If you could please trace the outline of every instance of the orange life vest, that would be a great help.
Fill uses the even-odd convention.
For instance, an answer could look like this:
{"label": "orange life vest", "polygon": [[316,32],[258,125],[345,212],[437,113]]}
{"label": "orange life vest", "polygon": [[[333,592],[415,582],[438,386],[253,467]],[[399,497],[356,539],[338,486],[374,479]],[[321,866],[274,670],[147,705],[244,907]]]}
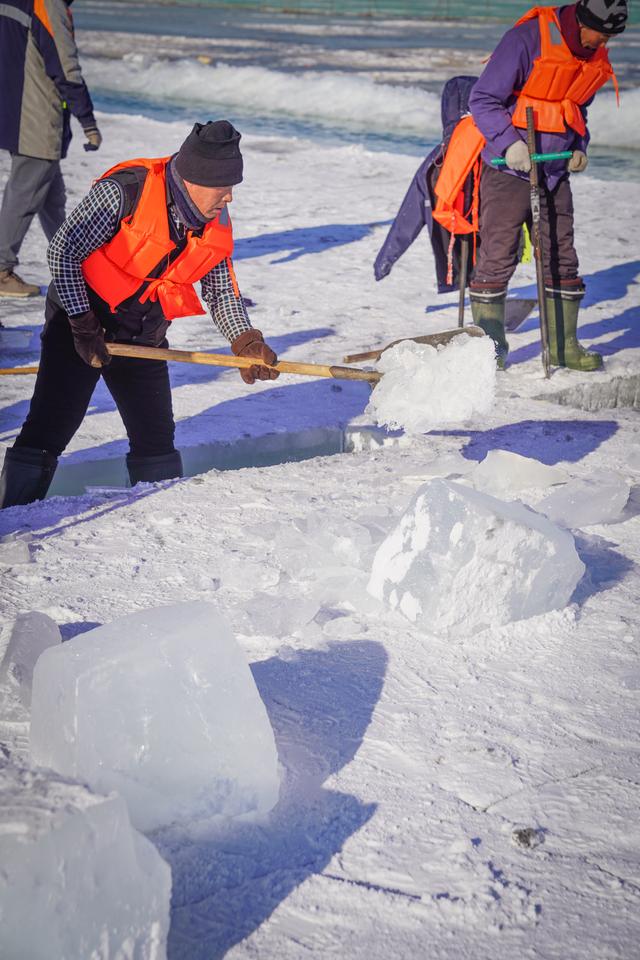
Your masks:
{"label": "orange life vest", "polygon": [[[447,282],[450,286],[453,282],[453,251],[456,235],[473,235],[473,262],[475,262],[477,231],[479,227],[479,193],[481,160],[480,155],[486,141],[470,115],[464,117],[458,122],[450,139],[440,173],[435,185],[436,206],[432,213],[433,218],[450,233],[450,237],[447,260]],[[473,174],[473,186],[470,206],[465,211],[465,194],[464,185],[469,174]]]}
{"label": "orange life vest", "polygon": [[613,82],[617,93],[619,87],[605,47],[600,47],[588,61],[581,60],[572,54],[562,35],[560,24],[555,7],[534,7],[518,20],[515,27],[537,16],[540,33],[541,51],[521,91],[514,91],[518,98],[512,118],[513,125],[520,128],[527,129],[526,108],[530,106],[534,109],[535,130],[562,134],[568,126],[583,136],[586,132],[584,118],[579,106],[589,100],[610,78]]}
{"label": "orange life vest", "polygon": [[149,275],[176,246],[170,237],[166,196],[166,172],[167,159],[135,159],[118,164],[107,171],[100,179],[105,179],[121,169],[143,166],[148,170],[139,201],[133,213],[122,220],[118,231],[112,239],[92,253],[81,265],[85,281],[109,306],[114,314],[121,303],[130,297],[148,280],[148,284],[140,297],[140,302],[159,301],[166,320],[206,313],[192,285],[224,259],[231,256],[233,245],[231,220],[220,224],[220,216],[205,226],[200,237],[188,230],[186,247],[158,277],[151,279]]}
{"label": "orange life vest", "polygon": [[[476,232],[478,228],[478,209],[477,198],[479,179],[480,154],[486,142],[470,115],[462,118],[456,126],[449,142],[442,167],[434,189],[437,200],[433,214],[433,218],[452,234],[467,234]],[[475,173],[473,196],[470,209],[464,211],[464,183],[471,172]]]}

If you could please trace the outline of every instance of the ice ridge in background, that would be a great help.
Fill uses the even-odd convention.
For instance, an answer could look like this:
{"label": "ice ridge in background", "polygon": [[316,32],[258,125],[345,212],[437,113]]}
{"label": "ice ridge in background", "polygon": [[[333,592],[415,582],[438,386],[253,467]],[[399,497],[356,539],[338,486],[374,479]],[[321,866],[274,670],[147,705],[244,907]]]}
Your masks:
{"label": "ice ridge in background", "polygon": [[[119,59],[88,57],[83,58],[84,75],[93,91],[132,96],[160,103],[184,104],[194,108],[219,104],[229,114],[280,116],[314,121],[350,130],[373,131],[438,140],[441,136],[440,95],[417,87],[378,83],[368,77],[336,72],[318,72],[311,70],[291,73],[258,67],[203,64],[194,59],[159,60],[133,53]],[[640,88],[621,90],[619,110],[613,91],[601,91],[588,110],[592,145],[640,150]]]}

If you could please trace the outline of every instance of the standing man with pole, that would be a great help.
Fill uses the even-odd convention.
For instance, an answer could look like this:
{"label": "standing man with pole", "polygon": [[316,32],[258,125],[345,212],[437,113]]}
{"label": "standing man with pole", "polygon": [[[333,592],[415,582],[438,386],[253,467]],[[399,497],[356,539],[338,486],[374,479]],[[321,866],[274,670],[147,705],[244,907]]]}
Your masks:
{"label": "standing man with pole", "polygon": [[11,153],[11,167],[0,211],[0,297],[25,297],[38,295],[41,287],[26,282],[15,273],[20,249],[33,217],[37,214],[49,242],[65,218],[65,189],[59,161],[66,156],[71,137],[70,114],[76,116],[83,128],[87,142],[84,149],[98,150],[102,139],[94,118],[92,101],[81,73],[69,7],[73,0],[8,0],[0,5],[0,148]]}
{"label": "standing man with pole", "polygon": [[[505,303],[508,284],[516,268],[521,225],[532,222],[531,201],[539,200],[538,250],[542,277],[538,287],[542,325],[548,325],[549,363],[589,372],[602,367],[602,356],[585,350],[577,341],[577,318],[584,289],[574,245],[573,208],[569,174],[582,172],[587,166],[587,107],[600,87],[615,77],[606,52],[607,42],[626,28],[627,0],[582,0],[564,7],[534,7],[502,38],[471,93],[469,103],[473,120],[485,139],[480,194],[480,232],[482,240],[470,288],[473,320],[494,338],[499,364],[504,365],[508,351],[504,325]],[[527,141],[527,111],[532,113],[537,154],[572,152],[569,160],[558,159],[541,163],[534,173],[535,185],[530,184],[531,151]],[[506,168],[492,166],[492,160],[504,157]]]}

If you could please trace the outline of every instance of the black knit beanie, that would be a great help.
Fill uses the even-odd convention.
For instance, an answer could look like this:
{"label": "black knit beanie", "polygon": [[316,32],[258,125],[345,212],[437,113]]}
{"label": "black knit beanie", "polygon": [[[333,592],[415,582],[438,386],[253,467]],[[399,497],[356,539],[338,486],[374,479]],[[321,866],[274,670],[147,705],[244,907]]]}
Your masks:
{"label": "black knit beanie", "polygon": [[579,21],[582,25],[606,35],[613,35],[620,34],[625,30],[628,12],[626,0],[579,0],[576,6],[576,14]]}
{"label": "black knit beanie", "polygon": [[239,148],[240,134],[227,120],[210,121],[205,124],[195,123],[193,129],[182,145],[176,157],[176,168],[183,180],[203,186],[214,187],[231,186],[243,181],[243,159]]}

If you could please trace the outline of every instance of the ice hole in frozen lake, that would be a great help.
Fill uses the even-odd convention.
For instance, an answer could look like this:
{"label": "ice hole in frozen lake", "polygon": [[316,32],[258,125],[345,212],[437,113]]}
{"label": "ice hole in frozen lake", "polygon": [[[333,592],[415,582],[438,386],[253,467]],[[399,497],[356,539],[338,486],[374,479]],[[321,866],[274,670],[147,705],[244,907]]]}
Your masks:
{"label": "ice hole in frozen lake", "polygon": [[640,373],[627,376],[615,376],[578,383],[571,387],[545,396],[540,396],[534,399],[551,401],[562,405],[593,412],[606,409],[621,408],[628,408],[640,410]]}
{"label": "ice hole in frozen lake", "polygon": [[[292,432],[282,432],[247,438],[181,448],[185,476],[190,477],[212,470],[230,470],[253,467],[261,467],[377,448],[411,442],[401,431],[390,431],[374,426],[341,428],[336,426],[309,429]],[[84,494],[97,487],[127,487],[129,483],[124,456],[73,462],[61,460],[47,496],[67,496]]]}

